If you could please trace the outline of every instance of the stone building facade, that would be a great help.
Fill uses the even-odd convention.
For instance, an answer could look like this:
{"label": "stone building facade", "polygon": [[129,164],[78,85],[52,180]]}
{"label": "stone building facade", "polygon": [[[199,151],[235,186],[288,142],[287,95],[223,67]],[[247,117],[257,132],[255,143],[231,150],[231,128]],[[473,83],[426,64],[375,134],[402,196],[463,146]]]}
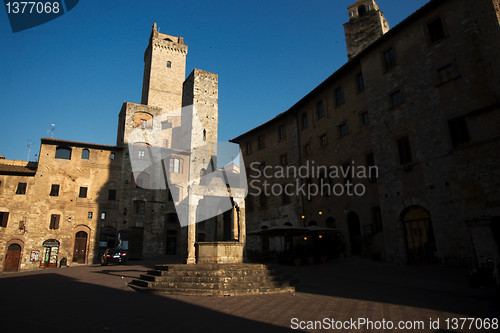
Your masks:
{"label": "stone building facade", "polygon": [[[240,250],[244,241],[244,203],[233,202],[233,209],[220,216],[212,217],[194,227],[191,218],[189,226],[181,226],[175,206],[189,200],[190,217],[197,213],[194,198],[199,200],[220,195],[199,184],[200,175],[217,171],[218,75],[196,69],[186,78],[185,73],[187,49],[183,38],[160,33],[154,24],[144,58],[144,78],[141,104],[127,102],[123,104],[118,117],[117,145],[111,146],[54,139],[42,139],[38,162],[29,162],[0,159],[0,270],[26,270],[41,267],[56,267],[64,257],[68,265],[96,263],[106,248],[119,247],[127,249],[131,258],[169,254],[188,255],[188,262],[196,262],[195,244],[210,241],[234,241]],[[153,165],[155,149],[169,154],[160,165]],[[228,178],[236,175],[238,171],[234,168],[226,172]],[[206,254],[215,247],[208,245],[204,247]],[[232,194],[244,195],[235,188]],[[169,186],[168,181],[180,186]],[[206,259],[212,260],[209,253]]]}
{"label": "stone building facade", "polygon": [[[274,194],[262,199],[254,194],[264,188],[261,181],[249,187],[247,216],[248,228],[256,231],[268,228],[315,226],[338,231],[344,238],[346,254],[358,254],[391,262],[426,263],[437,261],[452,265],[482,264],[497,257],[500,240],[499,140],[500,136],[500,68],[496,58],[500,49],[499,0],[466,1],[433,0],[390,30],[375,1],[359,1],[348,8],[349,22],[344,25],[349,61],[289,109],[269,121],[233,139],[245,153],[246,166],[256,162],[247,172],[251,183],[253,175],[260,176],[259,169],[270,171],[283,164],[298,168],[308,165],[332,167],[377,166],[377,173],[338,176],[320,173],[298,177],[306,186],[339,183],[346,188],[347,182],[364,185],[363,195],[340,194],[341,185],[336,186],[337,193],[313,195],[309,198],[301,192],[282,198]],[[265,244],[259,244],[259,236],[248,247],[262,251]],[[266,243],[264,251],[274,250]],[[284,181],[295,182],[294,175]]]}

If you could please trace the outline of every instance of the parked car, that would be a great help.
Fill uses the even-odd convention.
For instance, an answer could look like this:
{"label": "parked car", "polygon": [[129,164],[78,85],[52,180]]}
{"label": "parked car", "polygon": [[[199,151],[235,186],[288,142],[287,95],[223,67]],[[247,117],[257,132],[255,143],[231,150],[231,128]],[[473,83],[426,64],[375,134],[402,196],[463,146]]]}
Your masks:
{"label": "parked car", "polygon": [[101,258],[101,265],[104,266],[110,263],[125,264],[126,264],[127,260],[127,255],[126,250],[114,248],[112,249],[107,249],[104,253]]}

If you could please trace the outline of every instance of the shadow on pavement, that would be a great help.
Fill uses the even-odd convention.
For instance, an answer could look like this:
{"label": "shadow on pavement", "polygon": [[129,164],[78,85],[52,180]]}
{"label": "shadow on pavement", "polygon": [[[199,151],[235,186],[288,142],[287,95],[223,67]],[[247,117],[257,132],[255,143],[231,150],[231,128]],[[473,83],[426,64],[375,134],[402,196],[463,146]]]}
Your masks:
{"label": "shadow on pavement", "polygon": [[498,289],[488,288],[471,288],[468,283],[468,271],[460,268],[449,268],[438,266],[423,267],[401,266],[352,258],[310,266],[293,267],[289,266],[283,268],[300,281],[296,288],[298,292],[378,302],[430,309],[478,317],[498,317],[500,313],[500,294]]}
{"label": "shadow on pavement", "polygon": [[79,282],[72,278],[53,273],[2,278],[0,282],[0,293],[2,301],[0,305],[0,333],[31,332],[86,332],[195,332],[264,332],[271,331],[275,332],[290,331],[285,328],[225,314],[205,308],[166,297],[127,291]]}

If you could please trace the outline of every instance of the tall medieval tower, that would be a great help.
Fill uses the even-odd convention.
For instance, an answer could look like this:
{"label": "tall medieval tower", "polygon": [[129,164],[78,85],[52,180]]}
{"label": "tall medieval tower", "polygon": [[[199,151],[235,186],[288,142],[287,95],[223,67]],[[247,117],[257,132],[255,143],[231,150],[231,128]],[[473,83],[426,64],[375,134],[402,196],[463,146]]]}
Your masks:
{"label": "tall medieval tower", "polygon": [[350,59],[358,54],[370,44],[387,32],[389,29],[389,25],[382,12],[374,0],[359,0],[348,7],[349,17],[349,22],[344,24],[345,37],[346,41],[348,57]]}
{"label": "tall medieval tower", "polygon": [[157,31],[156,23],[154,23],[150,38],[149,43],[144,55],[144,71],[142,97],[141,104],[145,105],[162,107],[164,111],[168,111],[178,109],[182,106],[182,89],[185,78],[186,58],[188,47],[184,43],[183,37],[177,37],[161,33]]}

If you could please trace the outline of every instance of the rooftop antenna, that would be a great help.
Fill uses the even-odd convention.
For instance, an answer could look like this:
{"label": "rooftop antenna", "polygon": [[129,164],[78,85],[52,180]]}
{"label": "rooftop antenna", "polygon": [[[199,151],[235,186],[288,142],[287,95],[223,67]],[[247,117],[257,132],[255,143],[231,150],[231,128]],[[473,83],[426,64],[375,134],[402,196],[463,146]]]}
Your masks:
{"label": "rooftop antenna", "polygon": [[53,122],[51,125],[51,129],[46,131],[48,132],[47,133],[51,139],[52,139],[54,135],[54,131],[56,127],[56,126]]}
{"label": "rooftop antenna", "polygon": [[27,148],[28,146],[28,152],[27,161],[30,161],[30,154],[32,143],[32,141],[28,141]]}

